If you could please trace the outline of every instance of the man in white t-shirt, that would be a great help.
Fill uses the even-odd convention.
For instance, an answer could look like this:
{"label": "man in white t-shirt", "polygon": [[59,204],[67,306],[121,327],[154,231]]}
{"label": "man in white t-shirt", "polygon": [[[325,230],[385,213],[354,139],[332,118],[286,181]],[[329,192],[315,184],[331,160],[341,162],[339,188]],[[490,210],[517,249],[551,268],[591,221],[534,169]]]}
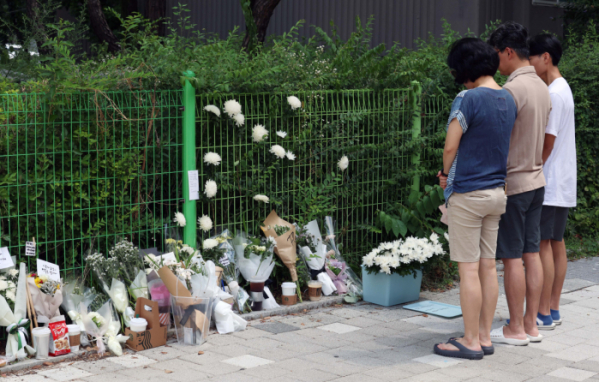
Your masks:
{"label": "man in white t-shirt", "polygon": [[534,66],[538,76],[548,84],[552,104],[552,108],[546,130],[543,154],[543,169],[546,180],[545,195],[541,218],[541,241],[540,254],[544,272],[544,283],[537,321],[538,327],[560,325],[562,321],[559,311],[560,296],[567,270],[567,257],[565,244],[563,240],[569,209],[576,206],[577,190],[577,174],[574,105],[573,95],[567,81],[561,76],[558,66],[562,53],[562,48],[558,39],[552,35],[542,34],[529,40],[530,50],[530,63]]}

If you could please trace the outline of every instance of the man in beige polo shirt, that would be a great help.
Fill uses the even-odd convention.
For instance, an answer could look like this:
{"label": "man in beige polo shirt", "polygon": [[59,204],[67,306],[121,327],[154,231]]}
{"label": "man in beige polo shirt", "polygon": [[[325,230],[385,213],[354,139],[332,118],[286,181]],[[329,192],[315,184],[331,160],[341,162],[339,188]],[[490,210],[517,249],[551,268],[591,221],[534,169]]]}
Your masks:
{"label": "man in beige polo shirt", "polygon": [[[489,38],[488,43],[496,49],[500,59],[499,72],[509,77],[504,87],[514,98],[517,108],[517,116],[511,136],[507,165],[506,192],[508,196],[506,211],[500,221],[496,255],[497,259],[503,260],[505,273],[504,282],[510,317],[508,325],[491,331],[491,342],[515,345],[526,345],[530,342],[540,342],[543,338],[537,325],[537,316],[543,284],[543,269],[539,254],[540,246],[540,219],[544,196],[545,181],[542,156],[545,132],[551,108],[551,100],[547,85],[537,76],[534,67],[529,63],[528,36],[526,28],[514,22],[508,22],[499,26]],[[522,259],[527,267],[525,276]],[[526,312],[523,310],[526,297]]]}

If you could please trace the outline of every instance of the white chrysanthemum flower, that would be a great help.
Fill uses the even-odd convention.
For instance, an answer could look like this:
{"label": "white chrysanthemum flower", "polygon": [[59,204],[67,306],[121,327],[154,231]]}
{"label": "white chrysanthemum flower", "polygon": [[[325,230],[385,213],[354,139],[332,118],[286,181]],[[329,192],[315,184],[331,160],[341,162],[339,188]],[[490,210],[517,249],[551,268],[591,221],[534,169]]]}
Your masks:
{"label": "white chrysanthemum flower", "polygon": [[14,277],[18,276],[19,272],[19,270],[17,269],[12,269],[8,271],[8,274],[13,277]]}
{"label": "white chrysanthemum flower", "polygon": [[218,154],[213,152],[209,152],[204,155],[204,162],[209,165],[211,165],[210,164],[215,166],[219,165],[221,161],[221,156]]}
{"label": "white chrysanthemum flower", "polygon": [[268,131],[263,125],[257,124],[259,125],[254,126],[252,132],[252,136],[254,141],[257,142],[261,142],[268,135]]}
{"label": "white chrysanthemum flower", "polygon": [[289,96],[287,99],[287,101],[291,107],[292,110],[297,110],[295,109],[301,108],[302,104],[300,100],[297,97],[293,96]]}
{"label": "white chrysanthemum flower", "polygon": [[287,132],[282,131],[278,131],[276,134],[280,137],[284,139],[287,135]]}
{"label": "white chrysanthemum flower", "polygon": [[221,113],[220,110],[217,106],[213,105],[208,105],[204,107],[204,110],[210,112],[214,114],[219,118]]}
{"label": "white chrysanthemum flower", "polygon": [[245,118],[243,114],[237,114],[233,116],[233,118],[235,121],[237,126],[243,126],[245,121]]}
{"label": "white chrysanthemum flower", "polygon": [[347,156],[343,156],[338,162],[338,166],[341,171],[343,171],[347,169],[349,162],[349,161]]}
{"label": "white chrysanthemum flower", "polygon": [[8,290],[6,293],[6,297],[10,300],[14,302],[16,299],[16,292],[12,290]]}
{"label": "white chrysanthemum flower", "polygon": [[274,237],[270,236],[267,237],[267,243],[268,241],[271,245],[276,246],[276,241]]}
{"label": "white chrysanthemum flower", "polygon": [[203,241],[203,249],[205,250],[210,249],[215,247],[219,244],[217,240],[215,239],[207,239]]}
{"label": "white chrysanthemum flower", "polygon": [[207,232],[211,230],[213,226],[213,223],[210,217],[205,215],[204,215],[198,219],[198,222],[202,231]]}
{"label": "white chrysanthemum flower", "polygon": [[292,161],[296,159],[295,153],[294,155],[291,151],[287,151],[286,153],[286,157],[290,160],[292,160]]}
{"label": "white chrysanthemum flower", "polygon": [[181,251],[190,254],[188,255],[193,255],[195,253],[195,249],[192,248],[188,246],[181,248]]}
{"label": "white chrysanthemum flower", "polygon": [[241,113],[242,111],[241,105],[235,100],[230,100],[225,102],[224,107],[225,112],[230,116],[228,117],[233,117],[236,115]]}
{"label": "white chrysanthemum flower", "polygon": [[284,148],[282,146],[278,145],[273,145],[269,151],[275,155],[279,158],[284,158],[286,154],[286,152]]}
{"label": "white chrysanthemum flower", "polygon": [[175,215],[174,222],[177,223],[179,227],[185,227],[186,225],[186,220],[184,215],[180,212],[176,212]]}
{"label": "white chrysanthemum flower", "polygon": [[218,188],[216,182],[210,179],[211,180],[206,181],[205,186],[205,192],[204,190],[205,195],[209,198],[214,198],[212,197],[216,196]]}
{"label": "white chrysanthemum flower", "polygon": [[266,203],[269,203],[269,197],[265,196],[266,195],[261,195],[259,194],[254,196],[254,200]]}
{"label": "white chrysanthemum flower", "polygon": [[3,291],[7,289],[8,287],[8,283],[6,281],[2,280],[0,280],[0,291]]}

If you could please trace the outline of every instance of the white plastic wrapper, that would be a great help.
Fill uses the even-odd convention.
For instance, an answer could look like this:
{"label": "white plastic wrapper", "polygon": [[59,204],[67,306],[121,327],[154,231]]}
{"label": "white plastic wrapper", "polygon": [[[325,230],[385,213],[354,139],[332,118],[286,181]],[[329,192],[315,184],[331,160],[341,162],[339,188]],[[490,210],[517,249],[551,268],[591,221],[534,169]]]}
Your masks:
{"label": "white plastic wrapper", "polygon": [[220,300],[215,306],[213,316],[215,319],[216,326],[219,334],[225,334],[245,330],[247,325],[247,321],[235,314],[232,310],[232,306]]}
{"label": "white plastic wrapper", "polygon": [[337,291],[337,289],[334,284],[330,277],[326,272],[322,272],[317,275],[317,279],[322,283],[322,293],[326,296],[328,296],[332,294]]}
{"label": "white plastic wrapper", "polygon": [[272,293],[269,288],[266,285],[264,288],[264,292],[267,294],[268,298],[263,301],[263,310],[268,310],[275,309],[280,307],[278,303],[276,301]]}

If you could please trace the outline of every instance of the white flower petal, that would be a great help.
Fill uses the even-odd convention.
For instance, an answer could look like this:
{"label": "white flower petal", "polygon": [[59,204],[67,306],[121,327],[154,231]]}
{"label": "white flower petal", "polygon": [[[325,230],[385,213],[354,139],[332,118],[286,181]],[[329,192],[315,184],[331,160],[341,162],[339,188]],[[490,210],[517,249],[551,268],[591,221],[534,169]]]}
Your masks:
{"label": "white flower petal", "polygon": [[286,153],[286,157],[290,160],[292,160],[292,161],[296,159],[295,153],[294,155],[291,151],[287,151]]}
{"label": "white flower petal", "polygon": [[275,155],[279,158],[284,158],[286,154],[286,152],[284,148],[282,146],[278,145],[273,145],[269,151]]}
{"label": "white flower petal", "polygon": [[300,100],[297,97],[293,96],[289,96],[287,99],[287,101],[291,107],[292,110],[297,110],[295,109],[301,108],[302,104]]}
{"label": "white flower petal", "polygon": [[198,219],[198,222],[202,231],[207,232],[211,230],[213,226],[213,223],[210,217],[204,215]]}
{"label": "white flower petal", "polygon": [[269,202],[269,198],[267,196],[258,194],[254,196],[254,200],[266,203],[268,204]]}
{"label": "white flower petal", "polygon": [[338,165],[339,169],[342,171],[346,170],[348,166],[349,162],[349,161],[347,156],[344,156],[339,160]]}
{"label": "white flower petal", "polygon": [[241,105],[235,100],[229,100],[225,102],[224,107],[225,112],[232,118],[236,115],[241,113],[242,111]]}
{"label": "white flower petal", "polygon": [[287,132],[282,131],[278,131],[276,134],[280,137],[284,139],[287,135]]}
{"label": "white flower petal", "polygon": [[204,155],[204,162],[207,164],[216,166],[220,164],[221,160],[221,158],[219,154],[213,152],[209,152]]}
{"label": "white flower petal", "polygon": [[217,186],[216,182],[212,180],[207,180],[205,186],[205,192],[204,190],[205,195],[209,198],[214,198],[212,197],[216,196],[218,187]]}
{"label": "white flower petal", "polygon": [[233,118],[235,121],[237,126],[243,126],[245,121],[244,115],[242,114],[237,114],[233,116]]}
{"label": "white flower petal", "polygon": [[263,125],[257,124],[259,125],[254,126],[252,130],[252,135],[254,142],[261,142],[268,135],[268,131]]}
{"label": "white flower petal", "polygon": [[174,222],[177,223],[179,227],[185,227],[186,225],[186,220],[184,215],[180,212],[176,212],[175,215]]}
{"label": "white flower petal", "polygon": [[219,108],[217,106],[213,105],[208,105],[204,107],[204,110],[212,113],[219,117],[221,113]]}

